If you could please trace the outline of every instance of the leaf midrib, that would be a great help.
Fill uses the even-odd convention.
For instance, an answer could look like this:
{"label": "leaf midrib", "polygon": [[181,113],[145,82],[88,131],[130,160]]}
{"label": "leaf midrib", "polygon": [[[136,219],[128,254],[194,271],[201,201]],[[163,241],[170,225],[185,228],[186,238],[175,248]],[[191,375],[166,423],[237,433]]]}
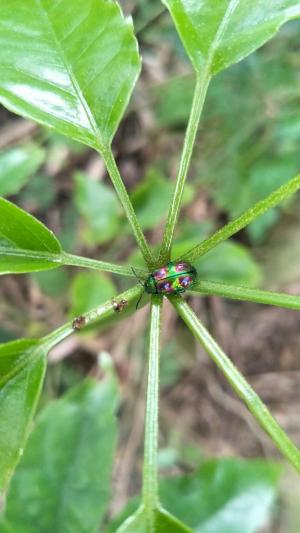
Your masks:
{"label": "leaf midrib", "polygon": [[36,3],[41,12],[49,27],[50,31],[65,67],[75,92],[85,112],[92,131],[94,135],[98,145],[99,150],[102,151],[107,147],[101,138],[101,135],[99,129],[91,111],[88,103],[77,81],[76,76],[71,66],[64,53],[63,49],[53,26],[51,20],[47,11],[44,7],[41,0],[35,0]]}
{"label": "leaf midrib", "polygon": [[227,28],[231,20],[231,16],[236,9],[240,3],[240,0],[230,0],[230,1],[223,17],[213,40],[211,44],[210,50],[207,59],[205,69],[211,73],[212,66],[215,56],[216,51]]}

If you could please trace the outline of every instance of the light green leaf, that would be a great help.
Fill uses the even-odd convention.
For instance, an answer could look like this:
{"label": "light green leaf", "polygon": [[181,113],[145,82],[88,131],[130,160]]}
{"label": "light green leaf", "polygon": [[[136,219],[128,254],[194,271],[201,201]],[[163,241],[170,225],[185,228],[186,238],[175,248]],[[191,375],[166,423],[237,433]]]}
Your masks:
{"label": "light green leaf", "polygon": [[54,268],[58,266],[61,249],[60,244],[52,232],[36,219],[13,204],[0,197],[0,274],[29,272]]}
{"label": "light green leaf", "polygon": [[110,0],[62,0],[54,2],[53,0],[11,0],[7,2],[2,2],[0,26],[0,101],[11,111],[35,120],[60,132],[74,139],[101,150],[109,145],[125,110],[140,69],[140,60],[130,18],[125,20],[117,3]]}
{"label": "light green leaf", "polygon": [[36,340],[19,340],[0,345],[0,469],[0,491],[4,489],[16,464],[23,452],[23,448],[28,435],[33,414],[38,400],[46,366],[46,352],[42,345]]}
{"label": "light green leaf", "polygon": [[[185,523],[196,533],[254,533],[266,523],[270,516],[273,504],[276,498],[281,470],[279,465],[259,460],[243,460],[235,458],[206,460],[195,473],[182,476],[175,476],[161,480],[160,486],[160,496],[163,506]],[[138,505],[137,498],[131,500],[123,512],[109,526],[107,533],[114,533],[120,523],[128,523],[141,520],[141,511],[134,512]],[[126,529],[122,526],[117,529],[117,533],[135,533],[144,532],[144,530]]]}
{"label": "light green leaf", "polygon": [[259,266],[255,261],[250,252],[243,246],[233,241],[227,241],[212,250],[196,261],[194,263],[197,269],[199,280],[211,280],[250,286],[257,286],[261,279],[261,274]]}
{"label": "light green leaf", "polygon": [[31,176],[41,165],[45,157],[45,151],[37,146],[33,145],[29,145],[0,152],[0,196],[6,196],[16,194],[28,180]]}
{"label": "light green leaf", "polygon": [[163,509],[157,509],[153,512],[154,518],[154,524],[149,528],[149,521],[146,513],[142,507],[135,514],[130,517],[118,528],[116,533],[149,533],[150,530],[153,533],[192,533],[192,531],[184,524]]}
{"label": "light green leaf", "polygon": [[100,524],[109,502],[111,474],[117,434],[115,414],[118,397],[114,376],[110,375],[102,382],[88,380],[76,387],[63,398],[51,403],[39,416],[34,430],[31,435],[23,457],[13,477],[7,499],[5,518],[15,533],[53,533],[54,531],[66,533],[89,533],[98,531]]}
{"label": "light green leaf", "polygon": [[296,0],[273,0],[269,2],[265,0],[217,0],[213,2],[209,0],[163,0],[171,14],[183,43],[196,71],[200,72],[205,71],[213,75],[220,71],[241,60],[262,45],[276,34],[282,24],[293,18],[300,17],[300,2]]}
{"label": "light green leaf", "polygon": [[71,291],[71,309],[69,314],[73,317],[78,316],[96,307],[110,299],[116,294],[116,289],[113,283],[109,277],[99,272],[91,272],[87,273],[81,273],[75,276],[72,282]]}
{"label": "light green leaf", "polygon": [[88,176],[82,173],[76,173],[74,177],[75,179],[75,202],[78,210],[83,217],[86,223],[83,235],[85,240],[89,245],[102,244],[110,240],[118,234],[120,230],[120,217],[119,202],[113,190],[108,186],[101,182],[92,181]]}

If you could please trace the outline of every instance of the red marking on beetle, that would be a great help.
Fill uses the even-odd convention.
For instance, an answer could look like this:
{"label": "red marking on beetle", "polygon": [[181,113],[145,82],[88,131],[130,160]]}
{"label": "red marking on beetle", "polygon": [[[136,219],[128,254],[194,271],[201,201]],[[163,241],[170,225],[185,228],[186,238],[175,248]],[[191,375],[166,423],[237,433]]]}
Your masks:
{"label": "red marking on beetle", "polygon": [[182,272],[186,270],[189,270],[190,267],[191,266],[186,263],[182,262],[183,263],[177,263],[175,266],[176,273],[177,272]]}
{"label": "red marking on beetle", "polygon": [[73,320],[72,327],[75,330],[81,330],[86,324],[86,318],[82,315],[80,315]]}
{"label": "red marking on beetle", "polygon": [[187,287],[191,284],[193,280],[191,276],[185,276],[178,278],[179,283],[183,288]]}
{"label": "red marking on beetle", "polygon": [[153,272],[153,276],[155,280],[160,280],[166,278],[168,272],[166,267],[163,267]]}
{"label": "red marking on beetle", "polygon": [[163,281],[161,281],[157,283],[157,288],[159,291],[168,292],[173,292],[173,286],[171,282],[167,280]]}

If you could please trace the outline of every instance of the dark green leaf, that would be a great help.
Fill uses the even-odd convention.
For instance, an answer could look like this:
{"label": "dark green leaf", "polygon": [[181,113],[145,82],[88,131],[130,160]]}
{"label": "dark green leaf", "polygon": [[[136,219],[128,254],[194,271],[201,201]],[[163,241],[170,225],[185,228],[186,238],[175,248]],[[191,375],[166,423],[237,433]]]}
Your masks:
{"label": "dark green leaf", "polygon": [[46,363],[46,353],[41,344],[35,340],[20,340],[0,345],[0,464],[0,490],[4,489],[18,460],[22,454],[24,445],[29,431],[32,418],[39,396],[43,380]]}
{"label": "dark green leaf", "polygon": [[13,204],[0,197],[0,274],[29,272],[54,268],[58,266],[61,249],[60,244],[52,232],[36,219]]}
{"label": "dark green leaf", "polygon": [[[237,459],[217,459],[204,462],[196,473],[162,480],[160,487],[160,493],[162,504],[197,533],[254,533],[265,524],[269,517],[276,494],[281,469],[279,465],[269,464],[261,460],[254,460],[248,461]],[[135,498],[128,506],[121,515],[110,526],[107,533],[113,533],[119,524],[132,514],[138,503]],[[127,529],[124,533],[135,533],[135,530]],[[124,531],[120,527],[120,533]]]}
{"label": "dark green leaf", "polygon": [[140,61],[130,19],[125,19],[117,3],[110,0],[77,0],[73,2],[66,0],[55,2],[51,0],[11,0],[1,5],[0,36],[0,101],[12,111],[40,122],[74,139],[101,150],[110,143],[127,104],[140,69]]}
{"label": "dark green leaf", "polygon": [[43,161],[46,153],[41,148],[34,146],[27,146],[11,149],[6,151],[0,152],[0,196],[6,196],[16,194],[28,180],[35,171],[39,168]]}
{"label": "dark green leaf", "polygon": [[80,173],[75,173],[75,203],[86,224],[83,234],[85,240],[89,245],[102,244],[110,240],[118,234],[120,230],[120,221],[119,202],[116,195],[112,189],[104,183],[91,180],[87,175]]}
{"label": "dark green leaf", "polygon": [[92,380],[81,383],[62,399],[51,403],[40,415],[25,452],[12,480],[8,496],[5,517],[15,533],[52,533],[56,531],[66,533],[89,533],[98,531],[99,526],[107,507],[109,499],[112,465],[116,442],[116,425],[115,412],[117,401],[117,389],[114,377],[110,376],[100,383]]}
{"label": "dark green leaf", "polygon": [[196,1],[186,0],[163,0],[171,14],[184,45],[196,71],[214,74],[241,60],[274,36],[282,24],[293,18],[300,17],[300,2],[296,0],[280,0],[269,2],[262,0],[218,0],[213,2],[209,0]]}

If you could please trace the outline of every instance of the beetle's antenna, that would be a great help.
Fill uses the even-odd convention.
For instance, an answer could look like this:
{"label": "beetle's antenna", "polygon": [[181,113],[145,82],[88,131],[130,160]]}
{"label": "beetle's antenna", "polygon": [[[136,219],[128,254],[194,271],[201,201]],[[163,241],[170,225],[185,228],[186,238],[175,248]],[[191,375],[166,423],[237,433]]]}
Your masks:
{"label": "beetle's antenna", "polygon": [[142,287],[144,288],[144,284],[143,283],[137,274],[133,267],[131,267],[131,269],[134,275]]}
{"label": "beetle's antenna", "polygon": [[137,302],[136,306],[136,310],[138,310],[138,307],[142,298],[144,293],[142,292]]}

